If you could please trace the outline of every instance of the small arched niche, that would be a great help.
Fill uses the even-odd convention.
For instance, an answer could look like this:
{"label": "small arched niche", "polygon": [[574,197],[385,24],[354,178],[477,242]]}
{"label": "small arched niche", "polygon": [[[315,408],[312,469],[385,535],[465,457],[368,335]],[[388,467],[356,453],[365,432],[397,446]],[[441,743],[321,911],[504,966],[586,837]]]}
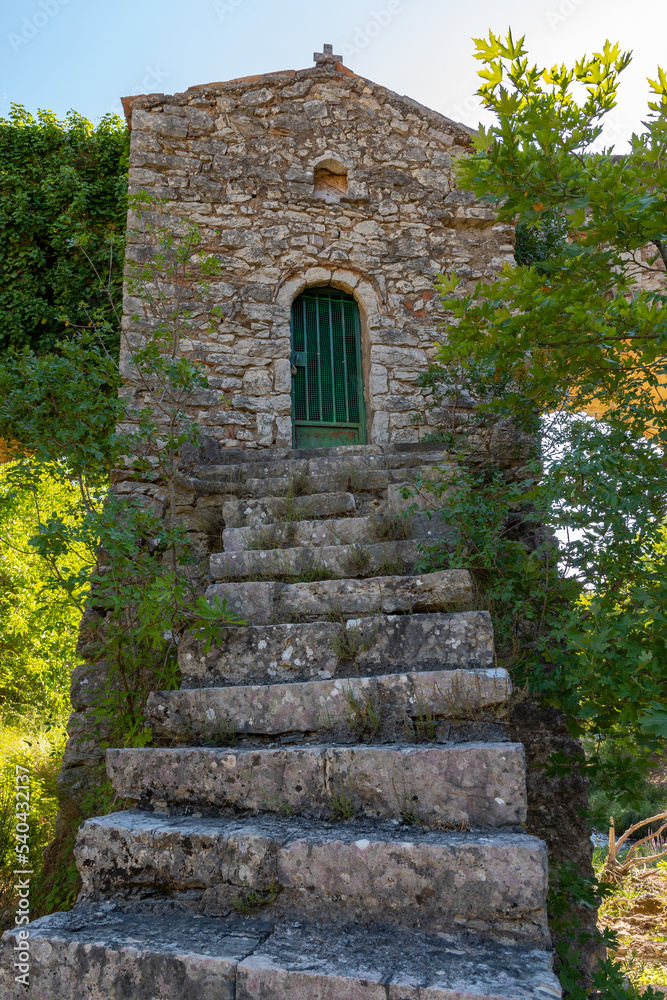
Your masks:
{"label": "small arched niche", "polygon": [[347,167],[339,161],[333,158],[329,158],[317,164],[314,169],[314,189],[313,194],[314,198],[323,200],[330,203],[339,201],[347,194],[348,186]]}

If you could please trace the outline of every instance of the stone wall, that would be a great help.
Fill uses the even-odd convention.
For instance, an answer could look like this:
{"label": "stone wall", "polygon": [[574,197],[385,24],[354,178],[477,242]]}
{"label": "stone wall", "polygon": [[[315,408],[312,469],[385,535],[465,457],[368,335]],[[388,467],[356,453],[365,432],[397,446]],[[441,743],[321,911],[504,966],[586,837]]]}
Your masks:
{"label": "stone wall", "polygon": [[[433,286],[437,274],[454,269],[467,283],[495,275],[513,256],[513,227],[497,223],[493,213],[456,188],[453,163],[471,147],[467,128],[358,76],[328,56],[312,68],[195,87],[185,93],[125,99],[131,118],[130,193],[144,189],[167,201],[171,227],[189,219],[209,228],[207,250],[219,259],[223,273],[212,291],[225,316],[211,333],[203,308],[192,337],[182,343],[182,351],[205,364],[211,389],[200,394],[196,414],[204,434],[229,447],[291,446],[290,307],[296,296],[307,286],[331,285],[352,294],[360,307],[363,368],[369,444],[415,442],[432,428],[413,424],[411,413],[425,411],[415,380],[433,357],[440,316]],[[123,365],[142,339],[140,302],[125,296]],[[140,221],[130,211],[127,257],[145,260],[147,238],[140,236]]]}

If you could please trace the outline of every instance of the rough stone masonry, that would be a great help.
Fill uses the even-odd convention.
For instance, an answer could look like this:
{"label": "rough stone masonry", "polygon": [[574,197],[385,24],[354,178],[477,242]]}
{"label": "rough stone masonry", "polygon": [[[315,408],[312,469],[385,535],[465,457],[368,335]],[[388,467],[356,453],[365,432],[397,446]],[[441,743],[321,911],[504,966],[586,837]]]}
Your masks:
{"label": "rough stone masonry", "polygon": [[[454,270],[466,283],[493,276],[513,256],[514,228],[497,222],[493,213],[455,186],[454,163],[471,148],[471,131],[441,115],[354,74],[325,46],[312,69],[274,73],[189,88],[186,93],[128,98],[123,101],[131,124],[130,193],[146,190],[167,201],[172,221],[190,220],[212,228],[207,251],[219,257],[223,275],[212,291],[224,314],[214,333],[205,332],[209,317],[181,350],[205,365],[211,388],[199,394],[197,418],[204,433],[228,447],[291,446],[290,308],[296,296],[307,287],[330,285],[353,295],[360,310],[362,365],[369,444],[417,442],[419,432],[410,415],[425,409],[415,381],[433,357],[439,332],[434,284],[437,274]],[[141,326],[130,318],[141,313],[141,303],[127,297],[125,304],[123,365],[142,340]],[[145,259],[146,249],[137,217],[130,211],[128,258]]]}
{"label": "rough stone masonry", "polygon": [[[107,774],[117,795],[135,808],[84,822],[75,849],[84,889],[74,909],[31,924],[34,1000],[195,1000],[542,1000],[560,997],[547,919],[547,859],[588,861],[591,849],[581,816],[586,791],[575,776],[545,779],[550,751],[576,749],[563,726],[534,703],[512,698],[511,679],[495,662],[489,613],[462,609],[473,593],[466,570],[417,573],[418,540],[453,527],[413,516],[408,535],[382,542],[376,518],[396,517],[401,484],[449,457],[440,444],[419,440],[440,418],[427,410],[415,383],[432,357],[439,330],[434,285],[437,273],[454,270],[468,283],[494,275],[513,254],[513,230],[456,188],[452,164],[472,146],[467,128],[353,74],[326,45],[312,68],[195,87],[183,94],[125,99],[131,126],[130,193],[148,189],[168,204],[167,225],[200,222],[223,273],[212,290],[223,315],[211,333],[209,308],[196,309],[193,335],[180,348],[206,367],[210,386],[196,401],[202,446],[185,463],[177,511],[209,569],[207,597],[228,596],[247,626],[231,626],[210,650],[192,637],[180,647],[181,690],[152,693],[146,716],[161,743],[106,751]],[[293,447],[291,310],[304,288],[336,288],[354,297],[360,314],[361,375],[367,424],[360,444],[325,451]],[[91,659],[74,670],[70,737],[61,775],[61,820],[98,778],[103,752],[91,720],[110,673],[88,645],[84,620],[79,651]],[[126,370],[148,327],[141,303],[125,295],[121,365]],[[0,1000],[23,997],[11,974],[12,933],[0,945]],[[131,211],[127,258],[144,261],[153,251]],[[139,482],[118,471],[113,489],[155,498],[161,485]],[[289,520],[284,513],[286,491],[297,478],[304,487]],[[367,559],[360,569],[353,556],[364,545]]]}

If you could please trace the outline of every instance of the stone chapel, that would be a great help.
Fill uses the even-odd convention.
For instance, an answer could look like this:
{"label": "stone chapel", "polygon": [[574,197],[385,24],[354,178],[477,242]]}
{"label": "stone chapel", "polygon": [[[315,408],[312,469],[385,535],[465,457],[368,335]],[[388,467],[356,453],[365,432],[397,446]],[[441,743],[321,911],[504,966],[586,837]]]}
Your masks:
{"label": "stone chapel", "polygon": [[[515,699],[509,671],[497,663],[492,617],[478,603],[470,571],[424,560],[425,544],[438,538],[444,554],[457,527],[418,506],[406,511],[405,486],[451,462],[443,442],[425,438],[437,423],[418,387],[440,334],[436,275],[453,270],[468,284],[493,276],[513,257],[513,229],[456,186],[453,164],[472,148],[469,129],[351,72],[326,44],[313,67],[124,99],[131,130],[129,192],[150,191],[170,207],[160,225],[198,222],[222,268],[211,289],[217,306],[215,323],[195,317],[181,351],[205,367],[209,383],[196,400],[201,445],[182,460],[176,510],[199,556],[197,586],[206,601],[224,600],[233,612],[208,645],[186,620],[175,644],[179,670],[170,690],[147,691],[142,739],[127,745],[101,738],[97,705],[120,680],[91,637],[104,626],[106,608],[86,608],[72,681],[69,738],[59,779],[61,817],[81,815],[80,806],[106,775],[116,810],[81,822],[74,850],[81,888],[75,907],[5,933],[0,948],[0,1000],[297,1000],[559,1000],[547,904],[549,859],[590,867],[591,844],[584,818],[586,786],[576,772],[555,778],[545,770],[552,751],[578,752],[563,723],[523,692]],[[112,476],[113,489],[166,511],[164,482],[120,468]],[[140,307],[126,288],[120,364],[126,372],[145,334]],[[128,259],[149,259],[151,242],[130,210]],[[16,956],[29,962],[29,994],[12,971]]]}
{"label": "stone chapel", "polygon": [[[202,400],[198,419],[204,434],[228,448],[297,447],[412,443],[420,439],[412,414],[425,411],[415,382],[432,357],[439,336],[435,276],[451,270],[470,282],[494,275],[513,254],[513,227],[496,221],[493,212],[456,187],[452,164],[472,147],[470,129],[354,74],[326,44],[314,67],[191,87],[186,93],[125,98],[124,103],[131,129],[130,193],[145,189],[168,202],[172,217],[196,221],[214,230],[209,250],[221,261],[223,276],[216,288],[217,303],[224,313],[215,335],[205,334],[181,346],[206,366],[211,391]],[[126,317],[124,336],[131,346],[139,335]],[[141,256],[142,246],[130,243],[127,254]]]}

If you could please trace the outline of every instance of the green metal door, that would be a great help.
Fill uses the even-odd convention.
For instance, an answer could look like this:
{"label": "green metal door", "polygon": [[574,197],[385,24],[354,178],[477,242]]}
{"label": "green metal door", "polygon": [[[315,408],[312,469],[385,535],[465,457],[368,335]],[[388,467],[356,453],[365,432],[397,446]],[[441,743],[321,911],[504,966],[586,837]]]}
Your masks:
{"label": "green metal door", "polygon": [[354,299],[345,293],[329,288],[312,288],[300,295],[293,303],[291,322],[293,447],[316,448],[366,442],[365,414],[361,362],[359,310]]}

